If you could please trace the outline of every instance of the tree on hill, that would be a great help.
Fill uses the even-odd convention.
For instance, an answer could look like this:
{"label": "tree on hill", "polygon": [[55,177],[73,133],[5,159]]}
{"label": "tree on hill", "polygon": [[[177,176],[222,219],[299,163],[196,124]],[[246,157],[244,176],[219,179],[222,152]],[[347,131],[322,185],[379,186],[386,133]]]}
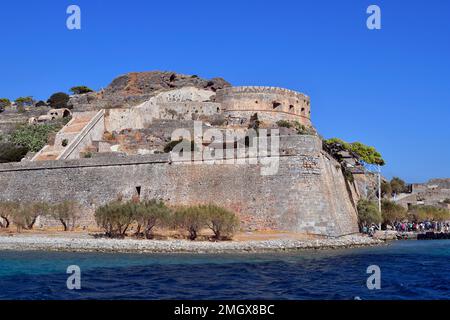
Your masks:
{"label": "tree on hill", "polygon": [[9,99],[5,98],[0,98],[0,113],[4,111],[7,106],[8,108],[11,104],[11,101]]}
{"label": "tree on hill", "polygon": [[16,103],[18,107],[22,107],[31,106],[33,105],[34,101],[32,96],[27,96],[25,97],[20,97],[15,100],[15,104]]}
{"label": "tree on hill", "polygon": [[68,94],[61,92],[59,92],[54,94],[48,99],[47,103],[51,106],[50,107],[55,109],[68,108],[68,103],[70,98]]}
{"label": "tree on hill", "polygon": [[405,181],[397,177],[394,177],[391,181],[390,183],[393,195],[394,194],[398,194],[403,193],[407,191],[407,187]]}
{"label": "tree on hill", "polygon": [[69,90],[74,94],[83,94],[87,93],[94,92],[93,90],[86,86],[76,86],[74,87],[73,87]]}
{"label": "tree on hill", "polygon": [[392,195],[392,188],[390,182],[386,181],[383,180],[381,183],[381,193],[382,197],[386,197],[390,198]]}
{"label": "tree on hill", "polygon": [[41,100],[39,101],[35,104],[35,107],[40,107],[47,106],[47,103],[44,101]]}

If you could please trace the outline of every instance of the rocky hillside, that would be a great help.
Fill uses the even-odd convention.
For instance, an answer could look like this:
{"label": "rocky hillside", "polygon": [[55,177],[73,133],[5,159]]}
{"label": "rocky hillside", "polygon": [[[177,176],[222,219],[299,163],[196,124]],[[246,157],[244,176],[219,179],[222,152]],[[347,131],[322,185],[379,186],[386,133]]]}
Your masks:
{"label": "rocky hillside", "polygon": [[221,78],[203,79],[195,75],[186,75],[169,72],[151,71],[153,72],[136,72],[130,73],[120,76],[112,81],[110,85],[102,91],[79,95],[72,96],[69,104],[77,111],[92,110],[104,108],[126,107],[136,105],[145,101],[159,93],[170,90],[186,87],[193,87],[210,90],[214,92],[219,89],[231,86],[228,82]]}

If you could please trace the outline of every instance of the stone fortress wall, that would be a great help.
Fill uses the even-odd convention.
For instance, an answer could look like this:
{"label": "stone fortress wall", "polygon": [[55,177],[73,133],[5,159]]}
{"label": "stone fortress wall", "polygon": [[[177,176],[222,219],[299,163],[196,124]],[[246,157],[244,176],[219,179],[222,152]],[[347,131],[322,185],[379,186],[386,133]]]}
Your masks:
{"label": "stone fortress wall", "polygon": [[141,156],[125,156],[106,150],[103,156],[88,159],[79,157],[83,150],[91,144],[100,143],[102,133],[132,128],[139,129],[158,125],[157,120],[194,120],[219,116],[224,117],[227,126],[247,128],[255,112],[263,123],[274,124],[280,120],[297,121],[306,126],[312,127],[310,116],[310,99],[306,95],[285,89],[270,87],[240,87],[222,88],[215,92],[193,87],[186,87],[161,93],[136,106],[129,108],[108,108],[86,118],[79,117],[69,123],[77,133],[74,137],[64,136],[69,142],[66,147],[48,151],[40,156],[44,160],[53,158],[57,161],[39,161],[0,165],[0,200],[35,201],[55,202],[69,199],[78,201],[84,208],[82,226],[94,225],[93,212],[97,207],[115,199],[121,194],[126,200],[136,196],[143,198],[159,198],[172,205],[207,203],[212,202],[238,212],[245,230],[264,229],[304,232],[329,236],[339,236],[358,232],[355,203],[339,164],[323,151],[320,138],[313,135],[288,135],[280,137],[279,171],[273,175],[261,175],[262,161],[255,164],[209,164],[192,161],[177,163],[172,162],[168,154],[156,154]]}
{"label": "stone fortress wall", "polygon": [[215,203],[231,209],[238,213],[244,230],[264,229],[292,231],[331,236],[339,236],[358,232],[355,209],[348,195],[345,182],[339,165],[327,155],[323,153],[320,138],[313,136],[289,136],[280,138],[279,170],[276,175],[261,176],[261,164],[209,164],[192,161],[177,163],[170,161],[168,154],[84,159],[6,164],[0,165],[0,183],[2,187],[1,200],[33,201],[41,200],[52,202],[68,199],[75,200],[82,204],[85,213],[80,226],[94,225],[93,212],[98,206],[113,200],[120,194],[127,200],[137,195],[143,198],[155,198],[162,199],[171,205],[180,204]]}

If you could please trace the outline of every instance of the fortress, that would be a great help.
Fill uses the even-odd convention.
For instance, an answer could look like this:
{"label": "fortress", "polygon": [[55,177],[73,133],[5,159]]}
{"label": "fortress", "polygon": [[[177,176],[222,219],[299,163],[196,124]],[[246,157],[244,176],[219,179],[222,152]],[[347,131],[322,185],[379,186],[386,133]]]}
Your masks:
{"label": "fortress", "polygon": [[[274,230],[300,232],[329,236],[340,236],[358,232],[356,209],[357,189],[345,180],[340,164],[322,150],[322,142],[315,132],[311,120],[310,98],[303,94],[275,87],[238,87],[224,86],[216,88],[208,82],[204,85],[171,86],[148,94],[141,90],[149,85],[139,83],[134,75],[130,74],[124,79],[116,79],[105,91],[71,98],[76,104],[72,112],[72,118],[56,135],[51,144],[47,145],[28,161],[0,165],[1,200],[32,201],[50,201],[75,200],[82,205],[83,213],[80,226],[85,228],[94,224],[93,213],[97,207],[115,199],[120,195],[126,200],[134,197],[162,199],[170,205],[207,203],[215,203],[235,211],[239,216],[244,230]],[[173,138],[172,134],[177,129],[193,130],[195,121],[201,121],[205,129],[214,128],[221,131],[237,130],[245,132],[252,128],[267,129],[272,140],[271,130],[279,130],[279,150],[258,156],[258,163],[245,159],[233,163],[217,160],[207,164],[194,159],[175,163],[167,146]],[[278,172],[272,175],[261,175],[261,167],[266,157],[278,160]],[[214,141],[203,141],[195,146],[200,150],[213,149]],[[247,141],[237,139],[223,143],[249,148]],[[40,225],[52,224],[51,220],[41,219]],[[123,91],[132,102],[123,100]],[[248,156],[236,153],[236,159]],[[130,82],[135,88],[130,92]]]}

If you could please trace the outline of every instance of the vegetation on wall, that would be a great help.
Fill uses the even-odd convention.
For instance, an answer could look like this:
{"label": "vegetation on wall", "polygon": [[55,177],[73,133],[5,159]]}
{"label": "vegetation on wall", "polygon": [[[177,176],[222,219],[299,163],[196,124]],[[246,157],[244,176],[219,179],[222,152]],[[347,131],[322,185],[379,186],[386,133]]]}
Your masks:
{"label": "vegetation on wall", "polygon": [[385,162],[381,155],[374,147],[363,144],[359,142],[348,143],[338,138],[331,138],[323,141],[324,149],[332,155],[339,160],[339,152],[346,151],[351,153],[361,161],[368,164],[381,165],[381,166],[385,165]]}
{"label": "vegetation on wall", "polygon": [[293,128],[296,130],[297,134],[302,135],[316,135],[316,130],[315,132],[314,128],[303,125],[297,121],[278,120],[276,123],[278,127]]}
{"label": "vegetation on wall", "polygon": [[176,140],[166,143],[166,145],[164,147],[164,153],[168,153],[172,152],[175,147],[176,146],[181,143],[183,143],[183,151],[190,143],[191,148],[191,152],[197,151],[198,150],[194,141],[180,140]]}

